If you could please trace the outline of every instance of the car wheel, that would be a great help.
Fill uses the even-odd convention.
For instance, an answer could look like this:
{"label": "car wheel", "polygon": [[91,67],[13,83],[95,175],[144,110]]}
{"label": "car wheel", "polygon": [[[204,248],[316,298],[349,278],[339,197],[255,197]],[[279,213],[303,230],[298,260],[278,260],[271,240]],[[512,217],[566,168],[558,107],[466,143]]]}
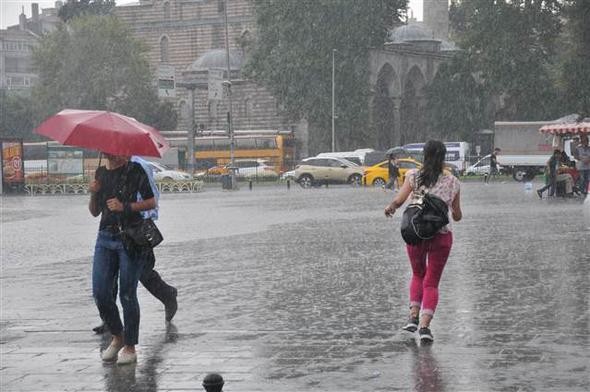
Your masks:
{"label": "car wheel", "polygon": [[355,186],[360,186],[362,183],[362,176],[359,174],[354,174],[349,177],[348,182],[351,185],[357,187]]}
{"label": "car wheel", "polygon": [[307,174],[303,174],[299,179],[298,182],[301,187],[307,189],[307,188],[311,188],[313,185],[313,178],[311,175]]}
{"label": "car wheel", "polygon": [[386,183],[384,179],[377,177],[379,178],[374,179],[373,184],[374,187],[384,187]]}

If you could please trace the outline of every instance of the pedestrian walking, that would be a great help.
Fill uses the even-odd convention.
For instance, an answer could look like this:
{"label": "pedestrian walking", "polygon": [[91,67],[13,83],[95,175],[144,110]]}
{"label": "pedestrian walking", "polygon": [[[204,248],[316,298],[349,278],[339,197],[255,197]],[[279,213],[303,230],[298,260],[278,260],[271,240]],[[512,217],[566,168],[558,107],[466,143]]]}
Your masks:
{"label": "pedestrian walking", "polygon": [[387,183],[385,184],[384,188],[387,189],[397,190],[399,187],[398,180],[399,172],[399,168],[397,162],[397,158],[396,160],[393,153],[388,156],[388,174],[389,178]]}
{"label": "pedestrian walking", "polygon": [[590,152],[589,139],[587,134],[583,134],[580,139],[580,143],[577,147],[575,157],[578,161],[578,169],[580,173],[581,183],[581,191],[586,195],[588,191],[588,186],[590,182]]}
{"label": "pedestrian walking", "polygon": [[[158,272],[154,269],[155,263],[155,256],[153,250],[150,248],[146,249],[147,255],[146,265],[139,279],[144,287],[165,306],[165,321],[170,322],[176,313],[178,307],[177,302],[177,289],[169,285],[163,280]],[[131,162],[139,163],[146,174],[156,202],[156,207],[151,210],[141,211],[142,219],[148,219],[157,220],[159,216],[159,191],[155,182],[153,170],[147,161],[137,156],[132,156]],[[105,332],[106,327],[103,319],[102,324],[93,328],[94,333],[101,334]],[[113,288],[113,296],[116,301],[118,289],[116,278]],[[136,198],[141,199],[139,192]]]}
{"label": "pedestrian walking", "polygon": [[[409,310],[409,321],[402,329],[414,334],[417,330],[422,343],[429,343],[433,341],[433,336],[430,328],[430,324],[435,312],[439,297],[438,286],[452,246],[453,237],[449,224],[440,230],[432,239],[424,240],[416,245],[405,245],[410,262],[412,271],[412,277],[410,283]],[[444,171],[444,164],[446,153],[446,147],[442,142],[430,140],[424,145],[424,162],[422,168],[418,170],[412,170],[407,173],[405,182],[395,198],[385,209],[385,216],[390,217],[403,205],[410,195],[422,187],[428,192],[444,200],[452,213],[452,218],[456,221],[462,220],[462,213],[460,203],[460,183],[456,177]]]}
{"label": "pedestrian walking", "polygon": [[484,177],[484,182],[488,184],[492,176],[495,178],[498,173],[497,155],[501,153],[501,149],[496,147],[490,156],[490,169],[488,174]]}
{"label": "pedestrian walking", "polygon": [[[112,340],[108,348],[101,353],[102,361],[116,361],[120,364],[136,363],[137,357],[135,346],[138,342],[140,311],[137,295],[137,284],[149,258],[146,248],[133,246],[123,239],[121,229],[138,222],[143,219],[139,212],[156,208],[156,201],[145,172],[140,164],[130,161],[128,156],[106,154],[107,164],[98,168],[94,179],[89,185],[90,194],[89,211],[94,217],[101,216],[95,248],[92,275],[93,296],[101,317],[112,333]],[[118,275],[120,290],[119,297],[123,310],[124,326],[121,320],[116,302],[113,297],[113,288]],[[141,200],[136,197],[139,192]]]}

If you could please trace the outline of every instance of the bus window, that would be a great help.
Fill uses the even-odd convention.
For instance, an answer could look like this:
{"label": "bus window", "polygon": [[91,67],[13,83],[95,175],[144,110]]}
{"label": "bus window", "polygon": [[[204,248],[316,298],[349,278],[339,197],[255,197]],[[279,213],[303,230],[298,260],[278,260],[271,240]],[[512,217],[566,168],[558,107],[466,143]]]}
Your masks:
{"label": "bus window", "polygon": [[256,144],[255,139],[247,138],[238,138],[237,140],[236,138],[237,145],[240,149],[244,149],[251,150],[256,149]]}
{"label": "bus window", "polygon": [[276,138],[257,138],[256,140],[255,138],[257,148],[268,149],[273,148],[277,148],[276,142]]}
{"label": "bus window", "polygon": [[195,139],[195,150],[198,151],[209,151],[214,150],[214,144],[212,139],[197,139],[199,138]]}
{"label": "bus window", "polygon": [[215,139],[215,150],[229,149],[230,145],[230,139],[228,138],[221,138],[219,139]]}

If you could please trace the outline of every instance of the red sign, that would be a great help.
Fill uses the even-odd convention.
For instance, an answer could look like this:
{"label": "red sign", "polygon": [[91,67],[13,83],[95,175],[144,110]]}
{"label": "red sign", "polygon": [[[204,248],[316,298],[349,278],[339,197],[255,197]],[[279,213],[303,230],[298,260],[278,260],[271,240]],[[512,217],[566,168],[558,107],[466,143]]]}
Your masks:
{"label": "red sign", "polygon": [[2,165],[3,181],[8,184],[13,183],[20,183],[24,182],[23,153],[22,143],[15,141],[2,141]]}

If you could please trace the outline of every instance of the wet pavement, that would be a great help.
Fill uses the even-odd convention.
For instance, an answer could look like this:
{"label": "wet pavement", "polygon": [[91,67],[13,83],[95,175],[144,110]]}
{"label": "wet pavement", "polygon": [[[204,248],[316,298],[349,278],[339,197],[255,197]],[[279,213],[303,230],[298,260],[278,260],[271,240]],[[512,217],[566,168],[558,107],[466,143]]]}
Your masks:
{"label": "wet pavement", "polygon": [[432,326],[435,344],[422,347],[398,331],[406,319],[410,268],[399,232],[400,215],[388,221],[381,212],[392,195],[381,190],[335,187],[307,190],[266,186],[232,193],[210,188],[205,193],[166,195],[162,198],[160,226],[166,241],[156,249],[156,269],[179,290],[179,311],[172,324],[165,326],[163,306],[143,288],[138,289],[142,309],[138,365],[121,367],[101,363],[99,355],[108,338],[95,335],[89,330],[99,322],[91,294],[91,258],[98,221],[88,214],[85,196],[1,197],[1,244],[0,391],[200,391],[203,378],[209,372],[220,372],[226,381],[224,391],[537,391],[590,391],[590,226],[584,221],[581,200],[541,200],[512,181],[487,185],[475,182],[463,184],[464,221],[453,225],[455,243],[440,286],[440,302]]}

